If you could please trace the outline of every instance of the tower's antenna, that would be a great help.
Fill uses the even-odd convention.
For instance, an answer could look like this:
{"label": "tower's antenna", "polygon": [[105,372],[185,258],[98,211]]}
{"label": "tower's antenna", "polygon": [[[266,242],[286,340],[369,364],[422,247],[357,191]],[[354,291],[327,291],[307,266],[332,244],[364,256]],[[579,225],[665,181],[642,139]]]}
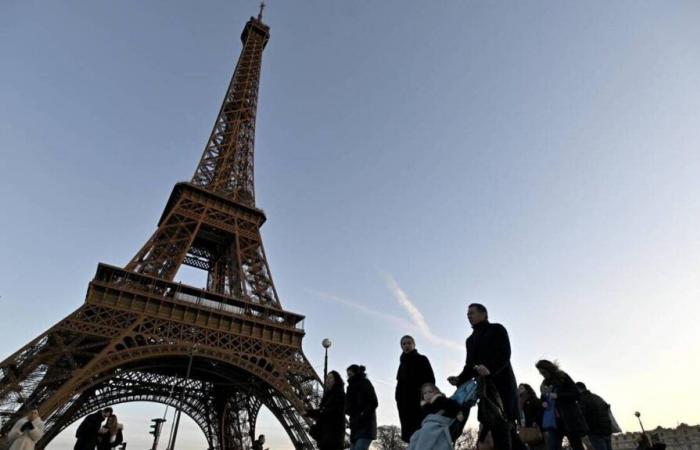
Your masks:
{"label": "tower's antenna", "polygon": [[266,5],[264,1],[261,1],[260,6],[259,13],[257,17],[257,20],[260,21],[262,20],[263,11]]}

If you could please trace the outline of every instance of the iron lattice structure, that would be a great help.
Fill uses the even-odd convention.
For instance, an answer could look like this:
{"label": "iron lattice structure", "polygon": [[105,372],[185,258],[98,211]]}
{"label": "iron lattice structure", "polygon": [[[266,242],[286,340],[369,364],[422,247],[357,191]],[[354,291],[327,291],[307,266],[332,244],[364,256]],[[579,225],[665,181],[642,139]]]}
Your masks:
{"label": "iron lattice structure", "polygon": [[[151,401],[172,405],[192,417],[205,434],[211,449],[229,450],[250,448],[255,430],[255,422],[261,406],[266,406],[279,420],[297,449],[313,449],[303,412],[317,403],[320,386],[319,378],[302,352],[303,316],[283,310],[274,287],[261,239],[260,228],[267,218],[255,205],[253,170],[255,123],[262,54],[269,37],[269,29],[259,17],[249,19],[240,37],[244,46],[210,137],[191,181],[176,184],[154,233],[124,269],[100,263],[81,307],[37,338],[0,363],[0,413],[5,419],[1,430],[4,434],[28,407],[38,407],[47,424],[46,434],[37,446],[44,448],[57,434],[84,415],[112,404],[134,401]],[[206,289],[199,289],[173,281],[181,265],[188,265],[208,272]],[[192,364],[191,378],[184,378],[191,354]]]}

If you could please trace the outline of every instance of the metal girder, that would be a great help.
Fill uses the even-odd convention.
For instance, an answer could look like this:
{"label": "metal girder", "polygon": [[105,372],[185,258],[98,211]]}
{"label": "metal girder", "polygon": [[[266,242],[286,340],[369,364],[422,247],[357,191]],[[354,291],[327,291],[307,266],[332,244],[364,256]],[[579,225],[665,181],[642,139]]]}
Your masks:
{"label": "metal girder", "polygon": [[197,168],[192,179],[192,183],[227,196],[232,199],[251,206],[255,204],[254,189],[254,150],[255,124],[262,57],[263,50],[269,38],[269,28],[259,20],[252,18],[247,24],[242,35],[243,49],[209,139]]}
{"label": "metal girder", "polygon": [[[302,352],[303,316],[283,310],[274,286],[259,230],[266,219],[264,212],[255,207],[253,166],[255,123],[262,54],[269,37],[269,28],[259,18],[251,18],[242,32],[243,48],[213,130],[191,182],[176,184],[154,233],[124,269],[100,263],[83,305],[63,320],[0,363],[0,417],[5,418],[0,434],[4,434],[28,408],[37,408],[46,421],[46,434],[36,447],[43,449],[59,432],[88,413],[113,404],[134,401],[151,401],[171,405],[192,417],[204,433],[212,449],[237,450],[250,447],[260,406],[266,406],[281,423],[296,449],[313,449],[304,412],[317,404],[322,390],[319,378]],[[207,288],[199,289],[173,281],[183,263],[207,271]],[[185,380],[185,367],[192,356],[191,376]]]}

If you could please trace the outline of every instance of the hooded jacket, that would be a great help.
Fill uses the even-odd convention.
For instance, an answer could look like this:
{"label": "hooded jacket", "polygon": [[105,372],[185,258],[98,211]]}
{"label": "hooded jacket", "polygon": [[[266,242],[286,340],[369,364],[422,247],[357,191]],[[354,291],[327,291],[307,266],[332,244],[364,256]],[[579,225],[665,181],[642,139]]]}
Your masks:
{"label": "hooded jacket", "polygon": [[349,416],[350,428],[350,439],[352,443],[361,438],[370,439],[376,439],[377,431],[376,409],[378,406],[378,402],[374,388],[364,373],[357,373],[349,379],[346,393],[345,410],[345,414]]}

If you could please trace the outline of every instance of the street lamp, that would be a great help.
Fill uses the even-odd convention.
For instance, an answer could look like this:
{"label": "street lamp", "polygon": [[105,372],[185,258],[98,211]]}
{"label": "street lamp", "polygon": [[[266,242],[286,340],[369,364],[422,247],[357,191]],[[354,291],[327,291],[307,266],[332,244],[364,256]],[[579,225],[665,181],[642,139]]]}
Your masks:
{"label": "street lamp", "polygon": [[650,448],[652,444],[651,441],[649,437],[646,433],[643,426],[640,416],[641,416],[641,413],[637,410],[634,414],[638,419],[642,432],[642,434],[641,439],[642,439],[646,440],[649,445]]}
{"label": "street lamp", "polygon": [[332,343],[329,338],[325,338],[322,342],[322,346],[323,346],[325,350],[324,365],[324,376],[323,381],[324,391],[325,389],[325,383],[328,371],[328,348],[331,347]]}
{"label": "street lamp", "polygon": [[641,429],[643,434],[645,434],[645,431],[640,417],[641,415],[642,414],[638,411],[637,410],[634,414],[638,419]]}

